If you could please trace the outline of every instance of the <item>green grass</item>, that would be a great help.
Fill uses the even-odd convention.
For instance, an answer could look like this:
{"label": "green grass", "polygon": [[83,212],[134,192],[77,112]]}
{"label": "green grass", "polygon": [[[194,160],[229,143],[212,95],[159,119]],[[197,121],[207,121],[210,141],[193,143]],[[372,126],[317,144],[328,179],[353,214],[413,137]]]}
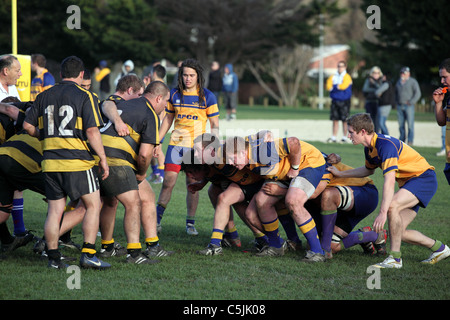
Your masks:
{"label": "green grass", "polygon": [[[0,300],[27,300],[31,299],[58,300],[193,300],[300,300],[446,300],[450,298],[448,274],[450,259],[433,266],[422,265],[419,261],[428,257],[430,252],[426,249],[406,244],[402,246],[404,268],[397,270],[381,270],[380,289],[368,289],[367,282],[372,273],[367,272],[368,266],[381,260],[380,258],[363,256],[359,246],[348,249],[335,255],[334,259],[322,264],[306,264],[299,262],[305,252],[296,253],[290,252],[279,258],[260,258],[232,249],[225,249],[224,256],[214,257],[197,256],[196,251],[202,249],[208,244],[212,229],[213,211],[205,189],[201,193],[196,220],[196,227],[200,234],[196,237],[188,236],[184,230],[186,212],[185,201],[186,192],[183,173],[181,173],[163,221],[163,231],[160,237],[161,243],[166,249],[177,251],[174,256],[162,258],[160,264],[145,266],[126,265],[123,257],[106,259],[113,267],[107,271],[81,270],[81,289],[68,289],[67,280],[72,275],[62,271],[51,270],[46,267],[47,261],[33,254],[31,244],[16,250],[0,262]],[[436,168],[439,181],[439,188],[428,208],[420,210],[411,227],[419,230],[433,238],[437,238],[446,243],[450,243],[448,212],[449,205],[448,186],[442,172],[445,160],[435,156],[436,148],[417,148]],[[47,207],[40,195],[25,191],[25,222],[28,229],[36,230],[35,235],[42,236]],[[345,163],[354,166],[363,165],[362,146],[339,145],[339,151]],[[123,208],[119,206],[114,238],[122,245],[126,244],[123,229]],[[253,235],[237,217],[236,223],[244,247],[249,247]],[[378,212],[374,212],[357,226],[371,225]],[[78,225],[73,232],[74,241],[82,242],[81,229]],[[323,152],[333,152],[332,145],[314,143]],[[381,170],[372,177],[381,191],[382,181]],[[79,258],[79,252],[69,249],[61,249],[65,255]],[[154,185],[153,190],[159,196],[160,186]],[[168,312],[181,312],[179,308],[172,309]],[[181,306],[189,306],[190,302],[184,301]],[[12,231],[12,221],[8,220],[9,226]]]}

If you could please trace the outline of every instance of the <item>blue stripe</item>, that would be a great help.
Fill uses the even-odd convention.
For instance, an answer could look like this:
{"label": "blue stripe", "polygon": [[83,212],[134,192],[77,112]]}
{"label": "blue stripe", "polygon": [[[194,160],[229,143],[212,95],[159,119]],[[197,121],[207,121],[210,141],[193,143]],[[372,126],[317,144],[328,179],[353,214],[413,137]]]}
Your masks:
{"label": "blue stripe", "polygon": [[394,170],[398,170],[398,166],[393,166],[389,167],[384,170],[383,169],[383,174],[384,174],[390,171]]}

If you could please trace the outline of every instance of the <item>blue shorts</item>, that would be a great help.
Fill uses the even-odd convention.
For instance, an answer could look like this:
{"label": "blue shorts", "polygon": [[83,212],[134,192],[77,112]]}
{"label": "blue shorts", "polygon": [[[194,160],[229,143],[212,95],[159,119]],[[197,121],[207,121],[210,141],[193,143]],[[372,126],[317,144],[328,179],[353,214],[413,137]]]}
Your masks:
{"label": "blue shorts", "polygon": [[410,179],[401,187],[409,191],[416,196],[420,203],[412,208],[417,213],[420,207],[426,208],[429,203],[436,192],[438,186],[436,174],[434,170],[427,170],[419,176]]}
{"label": "blue shorts", "polygon": [[353,208],[349,211],[337,210],[338,213],[336,221],[336,225],[347,233],[351,232],[357,224],[373,212],[377,208],[378,204],[378,190],[373,184],[367,184],[363,186],[349,186],[348,188],[352,189],[353,192],[354,204]]}
{"label": "blue shorts", "polygon": [[192,162],[190,157],[192,153],[193,149],[188,147],[183,147],[179,146],[169,145],[166,152],[165,159],[165,171],[170,171],[179,172],[181,168],[181,162],[188,163]]}
{"label": "blue shorts", "polygon": [[[312,195],[317,187],[321,181],[323,176],[325,173],[325,165],[323,165],[315,168],[307,167],[299,171],[298,176],[292,179],[290,183],[290,186],[302,189],[308,195],[308,199]],[[308,181],[306,184],[304,180]]]}

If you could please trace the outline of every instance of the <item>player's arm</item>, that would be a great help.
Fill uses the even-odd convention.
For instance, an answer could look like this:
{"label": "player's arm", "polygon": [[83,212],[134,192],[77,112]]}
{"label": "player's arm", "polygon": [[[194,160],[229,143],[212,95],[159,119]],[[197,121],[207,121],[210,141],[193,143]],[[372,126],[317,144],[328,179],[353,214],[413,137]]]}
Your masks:
{"label": "player's arm", "polygon": [[172,124],[174,119],[175,114],[173,113],[166,112],[165,116],[161,124],[159,131],[159,136],[161,139],[166,135]]}
{"label": "player's arm", "polygon": [[147,172],[149,166],[152,158],[153,151],[155,146],[153,144],[147,143],[142,143],[140,144],[139,153],[137,159],[137,168],[136,177],[138,181],[142,181],[145,179]]}
{"label": "player's arm", "polygon": [[295,137],[288,137],[287,142],[289,149],[288,159],[291,166],[287,174],[288,177],[291,178],[298,176],[299,167],[301,158],[301,147],[299,139]]}
{"label": "player's arm", "polygon": [[394,196],[395,190],[395,182],[396,182],[395,178],[396,172],[395,170],[391,170],[384,175],[383,193],[380,207],[380,211],[373,224],[373,228],[375,232],[380,232],[384,227],[387,217],[388,210]]}
{"label": "player's arm", "polygon": [[219,117],[213,117],[209,118],[209,119],[211,131],[211,134],[215,135],[217,138],[219,135]]}
{"label": "player's arm", "polygon": [[107,100],[102,103],[102,111],[105,115],[114,125],[115,129],[119,135],[120,136],[126,136],[130,134],[128,127],[123,121],[118,113],[116,104],[112,101]]}
{"label": "player's arm", "polygon": [[19,108],[13,105],[4,103],[0,103],[0,113],[4,114],[13,119],[13,120],[17,120],[19,113]]}
{"label": "player's arm", "polygon": [[26,130],[29,135],[34,137],[39,138],[39,130],[33,125],[25,121],[24,120],[23,125],[24,130]]}
{"label": "player's arm", "polygon": [[355,177],[359,178],[366,177],[373,174],[375,170],[371,169],[368,169],[368,168],[364,166],[357,168],[349,170],[341,171],[334,166],[330,166],[326,169],[330,172],[336,177],[347,178]]}
{"label": "player's arm", "polygon": [[106,156],[102,142],[101,135],[99,130],[98,127],[91,127],[86,129],[86,135],[88,139],[91,146],[100,159],[99,164],[99,166],[102,172],[101,171],[101,176],[102,180],[106,179],[109,175],[109,165],[108,167]]}
{"label": "player's arm", "polygon": [[446,125],[446,117],[445,110],[443,104],[445,93],[444,95],[443,88],[437,88],[433,93],[432,97],[435,103],[435,117],[437,122],[439,126],[443,126]]}

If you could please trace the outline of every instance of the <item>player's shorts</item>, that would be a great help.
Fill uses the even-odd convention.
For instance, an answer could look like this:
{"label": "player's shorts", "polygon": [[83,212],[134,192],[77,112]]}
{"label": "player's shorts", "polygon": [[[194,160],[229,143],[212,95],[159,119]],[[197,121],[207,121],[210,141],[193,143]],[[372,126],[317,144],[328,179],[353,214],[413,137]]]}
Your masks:
{"label": "player's shorts", "polygon": [[14,191],[18,190],[21,191],[28,189],[36,192],[45,195],[45,189],[44,176],[42,172],[32,173],[15,160],[7,155],[0,155],[0,204],[2,207],[2,211],[10,213],[10,209],[6,209],[13,201]]}
{"label": "player's shorts", "polygon": [[86,171],[66,172],[44,172],[45,180],[45,194],[48,200],[57,200],[67,196],[74,201],[80,199],[84,195],[92,193],[99,189],[99,181],[96,173],[92,168]]}
{"label": "player's shorts", "polygon": [[[113,197],[132,190],[138,190],[138,184],[134,170],[128,166],[109,166],[109,176],[104,180],[99,180],[100,190],[100,196]],[[94,171],[98,172],[98,167],[94,167]]]}
{"label": "player's shorts", "polygon": [[[236,184],[239,186],[243,193],[246,201],[250,202],[253,197],[260,191],[264,183],[264,179],[259,181],[251,184],[245,185]],[[220,186],[223,191],[227,189],[230,184],[234,183],[236,183],[230,180],[223,180],[221,181],[220,182]]]}
{"label": "player's shorts", "polygon": [[182,162],[189,163],[191,162],[190,156],[193,149],[188,147],[183,147],[179,146],[169,145],[165,156],[165,171],[172,171],[178,173],[181,169],[181,164]]}
{"label": "player's shorts", "polygon": [[410,179],[401,187],[409,191],[416,196],[420,203],[412,208],[417,213],[420,207],[426,208],[428,204],[431,200],[437,190],[438,184],[436,174],[434,170],[427,170],[419,176]]}
{"label": "player's shorts", "polygon": [[298,176],[292,179],[290,183],[290,187],[294,187],[302,189],[307,194],[308,198],[310,198],[319,184],[322,179],[323,175],[326,173],[325,169],[325,165],[323,165],[315,168],[309,167],[300,170]]}
{"label": "player's shorts", "polygon": [[330,120],[347,121],[345,120],[349,117],[350,109],[350,99],[348,100],[332,100],[331,106],[330,109]]}
{"label": "player's shorts", "polygon": [[348,186],[353,192],[354,205],[352,209],[348,211],[344,211],[339,209],[337,211],[337,216],[335,225],[342,229],[347,233],[351,232],[357,224],[373,212],[377,208],[378,204],[378,190],[373,184],[367,184],[363,186]]}

